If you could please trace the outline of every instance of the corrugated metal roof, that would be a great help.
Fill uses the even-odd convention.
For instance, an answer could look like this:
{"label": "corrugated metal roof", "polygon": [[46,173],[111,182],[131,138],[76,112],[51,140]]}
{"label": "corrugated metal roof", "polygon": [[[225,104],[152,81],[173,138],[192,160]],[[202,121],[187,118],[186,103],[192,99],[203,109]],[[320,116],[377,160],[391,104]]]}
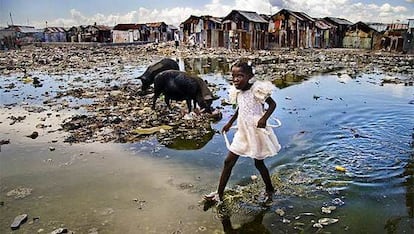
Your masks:
{"label": "corrugated metal roof", "polygon": [[13,30],[17,32],[26,33],[34,33],[43,32],[43,30],[34,28],[33,26],[26,26],[14,25],[10,25],[8,28]]}
{"label": "corrugated metal roof", "polygon": [[92,27],[96,27],[98,30],[103,31],[110,31],[111,29],[112,28],[104,25],[95,25]]}
{"label": "corrugated metal roof", "polygon": [[146,25],[149,27],[159,27],[163,25],[164,24],[165,26],[165,23],[163,22],[155,22],[151,23],[147,23]]}
{"label": "corrugated metal roof", "polygon": [[407,30],[408,28],[408,24],[395,23],[387,25],[389,26],[388,29],[391,30]]}
{"label": "corrugated metal roof", "polygon": [[332,28],[332,26],[322,19],[317,19],[315,22],[315,26],[320,29],[325,30]]}
{"label": "corrugated metal roof", "polygon": [[193,15],[190,16],[190,17],[186,19],[183,23],[186,24],[197,24],[201,17]]}
{"label": "corrugated metal roof", "polygon": [[378,23],[367,22],[366,24],[371,28],[379,32],[383,32],[387,30],[388,26],[386,24]]}
{"label": "corrugated metal roof", "polygon": [[178,30],[178,28],[176,26],[172,25],[168,25],[168,27],[172,30]]}
{"label": "corrugated metal roof", "polygon": [[137,29],[141,29],[141,26],[137,24],[116,24],[118,25],[114,26],[113,30],[128,31],[126,30]]}
{"label": "corrugated metal roof", "polygon": [[43,30],[46,32],[56,33],[61,32],[66,32],[64,28],[62,27],[48,27]]}
{"label": "corrugated metal roof", "polygon": [[255,12],[247,11],[242,11],[238,10],[237,12],[243,16],[250,21],[260,23],[268,23],[268,21],[267,21],[260,16],[260,15]]}
{"label": "corrugated metal roof", "polygon": [[314,19],[305,13],[303,12],[292,12],[295,13],[297,15],[299,15],[303,18],[308,20],[309,21],[310,21],[314,22],[316,20]]}
{"label": "corrugated metal roof", "polygon": [[347,25],[352,25],[353,23],[347,20],[342,18],[330,17],[324,17],[338,24]]}
{"label": "corrugated metal roof", "polygon": [[293,11],[286,9],[282,9],[271,17],[273,18],[273,16],[283,14],[281,15],[286,14],[288,14],[293,15],[293,16],[301,21],[304,21],[304,19],[301,15],[297,14]]}

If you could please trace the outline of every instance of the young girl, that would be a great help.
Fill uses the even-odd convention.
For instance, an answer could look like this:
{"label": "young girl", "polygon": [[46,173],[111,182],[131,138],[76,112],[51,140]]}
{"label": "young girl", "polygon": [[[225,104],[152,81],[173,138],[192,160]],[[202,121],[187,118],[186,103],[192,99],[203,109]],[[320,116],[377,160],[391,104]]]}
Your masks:
{"label": "young girl", "polygon": [[[222,132],[227,132],[231,127],[237,118],[237,123],[238,129],[234,136],[233,142],[230,144],[228,155],[224,162],[224,166],[221,175],[217,192],[205,195],[205,199],[209,201],[222,201],[225,188],[231,174],[232,169],[239,157],[239,156],[250,157],[254,159],[256,169],[258,169],[265,184],[266,194],[265,200],[271,200],[274,190],[268,170],[263,160],[267,157],[277,154],[281,147],[276,136],[271,127],[265,125],[268,119],[276,108],[276,103],[270,96],[274,87],[270,82],[262,81],[256,81],[253,77],[252,67],[245,62],[238,62],[232,66],[232,78],[234,85],[229,91],[230,102],[237,104],[238,108],[227,124],[222,128]],[[264,111],[264,103],[267,103],[268,109]]]}

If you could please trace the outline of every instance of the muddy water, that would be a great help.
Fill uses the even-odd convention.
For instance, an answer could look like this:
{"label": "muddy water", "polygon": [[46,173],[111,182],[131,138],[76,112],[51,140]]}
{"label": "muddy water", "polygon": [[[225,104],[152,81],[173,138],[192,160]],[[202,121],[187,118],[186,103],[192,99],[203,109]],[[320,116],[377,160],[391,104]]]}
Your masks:
{"label": "muddy water", "polygon": [[[35,130],[32,123],[37,121],[45,114],[32,114],[26,118],[26,123],[17,123],[11,128],[15,133],[5,134],[11,130],[3,128],[9,122],[2,113],[2,139],[7,138],[11,143],[1,147],[1,199],[4,203],[1,208],[2,213],[0,221],[1,233],[11,233],[9,226],[16,215],[27,212],[29,219],[16,233],[35,233],[42,229],[48,233],[59,227],[65,227],[77,233],[87,233],[91,230],[97,230],[101,233],[158,233],[179,231],[190,233],[206,228],[213,230],[218,228],[212,218],[204,214],[198,205],[199,194],[190,190],[194,179],[201,184],[201,180],[194,177],[193,173],[189,173],[178,164],[171,161],[161,162],[145,156],[132,153],[122,145],[110,144],[88,144],[68,145],[53,141],[61,138],[60,133],[45,134],[41,130],[37,139],[21,137]],[[52,127],[48,130],[54,130],[58,121],[48,120]],[[19,190],[18,195],[11,192]]]}
{"label": "muddy water", "polygon": [[[280,88],[272,95],[279,105],[274,115],[282,121],[282,127],[275,130],[283,147],[279,155],[266,160],[272,174],[293,189],[288,194],[281,183],[275,198],[275,202],[269,207],[263,209],[243,200],[243,210],[237,210],[219,220],[215,208],[205,212],[199,202],[201,194],[215,189],[222,163],[227,151],[222,137],[219,133],[206,137],[205,142],[178,141],[168,146],[159,145],[156,138],[150,138],[142,142],[131,144],[107,144],[94,143],[69,145],[61,142],[65,134],[57,130],[63,119],[72,114],[55,109],[39,113],[28,112],[17,107],[3,108],[0,117],[0,139],[10,139],[10,144],[2,145],[0,155],[0,192],[1,202],[0,233],[12,233],[9,227],[15,216],[24,213],[29,214],[29,219],[16,233],[34,233],[41,231],[48,233],[62,226],[77,233],[149,233],[218,233],[235,229],[243,233],[288,233],[325,231],[335,233],[409,233],[414,230],[413,157],[414,108],[410,103],[414,98],[414,87],[395,84],[381,85],[382,71],[371,74],[362,74],[354,79],[329,74],[312,77],[305,81],[293,80],[289,83],[275,84]],[[219,95],[224,97],[228,83],[223,77],[229,67],[216,61],[207,66],[201,61],[180,62],[182,67],[192,63],[192,69],[206,79],[220,86]],[[1,104],[28,102],[34,105],[42,105],[42,99],[37,98],[42,91],[29,85],[24,85],[13,94],[2,92]],[[252,184],[251,175],[258,174],[250,160],[241,158],[236,166],[228,188]],[[223,120],[211,125],[217,132],[233,113],[231,106],[223,106]],[[337,223],[325,226],[320,230],[312,226],[322,218],[338,219]],[[9,116],[23,116],[27,118],[10,126]],[[331,214],[321,213],[321,206],[333,206],[337,208]],[[81,105],[86,100],[66,100],[73,106]],[[41,87],[53,90],[70,82]],[[39,137],[35,139],[24,137],[35,131],[39,131]],[[135,75],[143,72],[143,68],[131,69],[130,73]],[[39,122],[51,125],[44,129],[35,128]],[[335,171],[335,166],[345,167],[346,172]],[[78,79],[78,76],[70,76],[66,79]],[[220,107],[220,99],[213,104]]]}

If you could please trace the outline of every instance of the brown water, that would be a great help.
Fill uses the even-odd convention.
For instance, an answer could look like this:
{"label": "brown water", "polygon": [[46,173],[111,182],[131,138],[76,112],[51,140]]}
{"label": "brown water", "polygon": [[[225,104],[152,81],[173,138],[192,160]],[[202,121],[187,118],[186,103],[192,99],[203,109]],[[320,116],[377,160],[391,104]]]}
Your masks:
{"label": "brown water", "polygon": [[[190,190],[198,183],[204,183],[202,178],[215,178],[215,176],[200,175],[196,179],[190,175],[195,173],[179,164],[138,156],[124,149],[122,145],[97,143],[70,145],[61,143],[62,132],[49,133],[33,128],[46,113],[28,115],[23,111],[27,117],[23,122],[10,125],[9,113],[1,113],[0,139],[10,139],[10,144],[2,145],[0,155],[1,186],[0,201],[5,203],[0,208],[0,233],[36,233],[42,229],[48,233],[59,227],[65,227],[77,233],[87,233],[97,229],[99,233],[193,233],[203,230],[221,230],[217,222],[212,222],[213,215],[206,215],[199,205],[200,194]],[[11,231],[10,226],[15,216],[24,213],[29,215],[28,221],[16,231]],[[6,195],[17,188],[26,188],[31,190],[23,199]],[[54,112],[45,122],[52,125],[47,131],[56,129],[58,120],[65,116],[57,117]],[[21,136],[28,135],[33,131],[39,131],[39,138],[33,139]],[[12,114],[18,117],[19,111]],[[56,144],[51,142],[57,140]],[[53,151],[48,148],[53,147]]]}

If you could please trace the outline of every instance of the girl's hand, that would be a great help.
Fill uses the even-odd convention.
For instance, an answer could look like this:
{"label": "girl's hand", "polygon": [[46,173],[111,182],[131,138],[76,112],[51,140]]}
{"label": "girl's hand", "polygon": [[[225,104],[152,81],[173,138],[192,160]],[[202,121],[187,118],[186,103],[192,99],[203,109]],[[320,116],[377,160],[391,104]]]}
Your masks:
{"label": "girl's hand", "polygon": [[263,118],[260,118],[257,124],[257,128],[265,128],[266,126],[267,119]]}

